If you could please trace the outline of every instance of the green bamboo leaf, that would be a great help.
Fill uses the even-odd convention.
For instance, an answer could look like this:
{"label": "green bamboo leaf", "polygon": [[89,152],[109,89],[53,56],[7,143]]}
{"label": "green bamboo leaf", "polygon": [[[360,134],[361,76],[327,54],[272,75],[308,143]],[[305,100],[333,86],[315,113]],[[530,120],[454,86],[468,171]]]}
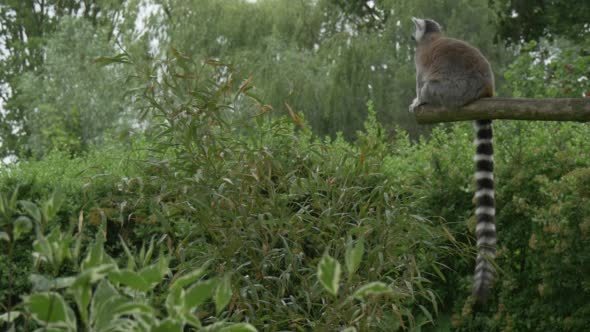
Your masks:
{"label": "green bamboo leaf", "polygon": [[333,295],[337,295],[338,291],[339,284],[341,272],[341,267],[339,262],[325,253],[318,265],[317,274],[319,280],[325,289]]}
{"label": "green bamboo leaf", "polygon": [[95,58],[93,62],[99,65],[104,66],[109,65],[115,63],[131,63],[127,54],[123,53],[113,56],[102,56]]}
{"label": "green bamboo leaf", "polygon": [[353,297],[357,299],[363,300],[370,296],[372,296],[392,293],[393,291],[389,286],[382,282],[372,282],[362,286],[354,292]]}
{"label": "green bamboo leaf", "polygon": [[434,322],[433,318],[431,314],[423,305],[419,305],[419,307],[424,314],[427,318],[429,322]]}

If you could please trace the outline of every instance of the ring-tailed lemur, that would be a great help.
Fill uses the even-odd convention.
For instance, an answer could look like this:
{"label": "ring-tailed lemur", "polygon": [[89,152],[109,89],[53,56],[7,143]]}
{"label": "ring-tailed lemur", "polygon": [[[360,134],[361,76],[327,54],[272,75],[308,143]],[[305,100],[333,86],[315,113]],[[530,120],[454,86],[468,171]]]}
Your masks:
{"label": "ring-tailed lemur", "polygon": [[[433,20],[412,18],[415,25],[415,32],[412,37],[416,42],[415,62],[417,71],[416,86],[416,97],[410,107],[410,111],[423,104],[440,105],[451,108],[460,107],[481,98],[494,96],[494,77],[490,64],[478,49],[463,41],[446,37],[442,33],[440,25]],[[494,278],[495,270],[491,262],[496,252],[495,203],[494,195],[492,129],[491,120],[479,120],[474,123],[476,134],[474,142],[476,149],[474,160],[476,165],[475,169],[476,189],[475,195],[476,205],[475,215],[477,220],[476,233],[478,252],[474,277],[473,294],[478,302],[484,303]]]}

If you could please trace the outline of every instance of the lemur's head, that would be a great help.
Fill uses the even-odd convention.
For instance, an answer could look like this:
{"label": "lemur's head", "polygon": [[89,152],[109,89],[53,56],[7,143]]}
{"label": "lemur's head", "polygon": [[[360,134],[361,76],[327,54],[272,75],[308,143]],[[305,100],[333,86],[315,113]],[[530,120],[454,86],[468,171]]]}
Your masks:
{"label": "lemur's head", "polygon": [[414,22],[415,26],[415,31],[413,35],[412,34],[412,39],[418,43],[426,39],[430,36],[434,34],[440,34],[442,31],[442,27],[436,21],[429,19],[421,19],[412,17],[412,21]]}

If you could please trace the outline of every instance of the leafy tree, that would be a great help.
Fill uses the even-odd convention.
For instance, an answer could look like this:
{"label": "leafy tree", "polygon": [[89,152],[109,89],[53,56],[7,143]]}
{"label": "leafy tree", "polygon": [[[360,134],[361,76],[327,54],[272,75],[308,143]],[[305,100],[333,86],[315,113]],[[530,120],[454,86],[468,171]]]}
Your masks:
{"label": "leafy tree", "polygon": [[98,66],[93,60],[99,56],[113,52],[108,42],[107,33],[100,29],[96,29],[85,19],[68,18],[62,20],[55,34],[48,38],[45,50],[45,63],[39,71],[26,73],[18,81],[17,86],[20,92],[14,99],[22,106],[27,125],[28,134],[24,141],[26,150],[31,152],[36,158],[55,148],[72,152],[80,152],[90,144],[99,142],[104,132],[128,124],[127,107],[129,103],[125,102],[123,84],[125,75],[121,68],[106,68]]}
{"label": "leafy tree", "polygon": [[557,36],[561,36],[579,41],[587,39],[590,35],[590,2],[586,1],[554,0],[490,0],[490,4],[497,12],[499,17],[498,24],[498,33],[497,37],[510,43],[518,43],[522,41],[537,40],[542,37],[553,38]]}
{"label": "leafy tree", "polygon": [[5,49],[4,56],[0,57],[0,98],[2,99],[4,112],[0,112],[0,135],[2,142],[0,153],[4,155],[23,152],[23,140],[29,133],[29,125],[25,116],[26,109],[22,103],[23,99],[18,97],[21,91],[17,85],[20,78],[24,73],[39,71],[44,63],[45,53],[44,48],[48,37],[57,27],[62,18],[68,16],[78,16],[90,21],[95,26],[109,26],[109,36],[113,36],[114,28],[112,22],[117,21],[122,8],[123,0],[91,0],[87,1],[73,0],[64,1],[56,0],[4,0],[0,6],[0,39]]}
{"label": "leafy tree", "polygon": [[389,12],[383,10],[377,6],[375,1],[371,0],[356,0],[352,1],[342,0],[328,0],[332,3],[339,7],[349,20],[359,28],[374,28],[379,29],[383,28],[383,25],[389,16]]}

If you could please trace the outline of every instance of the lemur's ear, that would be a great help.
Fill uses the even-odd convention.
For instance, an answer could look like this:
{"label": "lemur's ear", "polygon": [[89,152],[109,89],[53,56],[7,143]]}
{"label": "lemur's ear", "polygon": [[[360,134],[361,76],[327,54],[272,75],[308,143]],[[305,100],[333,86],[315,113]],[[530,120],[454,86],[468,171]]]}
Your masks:
{"label": "lemur's ear", "polygon": [[424,25],[424,20],[414,17],[411,18],[411,19],[415,25],[417,29],[423,29]]}

